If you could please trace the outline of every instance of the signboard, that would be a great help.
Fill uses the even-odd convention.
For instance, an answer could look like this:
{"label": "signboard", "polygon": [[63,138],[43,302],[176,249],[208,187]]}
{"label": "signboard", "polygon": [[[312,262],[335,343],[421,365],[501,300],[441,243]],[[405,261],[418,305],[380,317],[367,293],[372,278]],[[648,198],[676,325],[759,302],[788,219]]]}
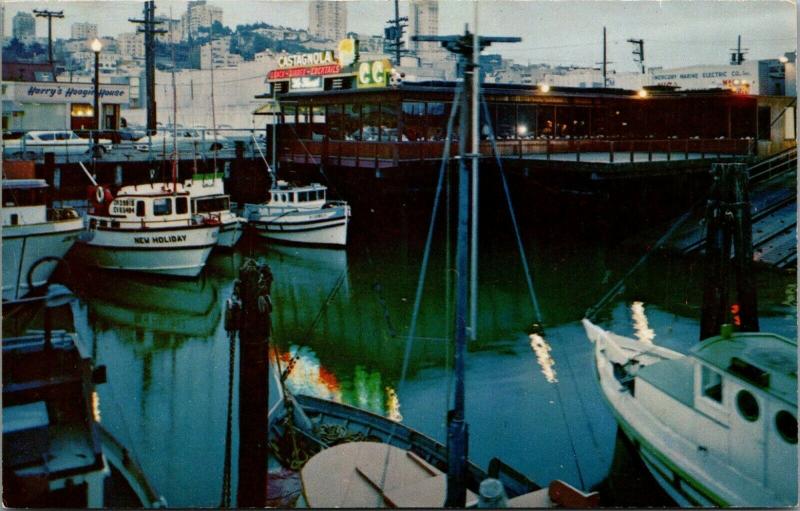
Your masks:
{"label": "signboard", "polygon": [[[14,97],[16,101],[27,103],[92,103],[94,96],[94,84],[36,82],[15,82],[14,87]],[[101,103],[110,104],[125,104],[129,102],[129,85],[100,84],[99,97]]]}
{"label": "signboard", "polygon": [[290,79],[290,91],[323,91],[323,78],[320,76],[313,76],[311,77],[296,77]]}
{"label": "signboard", "polygon": [[293,78],[312,76],[320,76],[332,74],[337,74],[341,72],[341,66],[335,63],[334,64],[286,69],[278,69],[272,70],[268,73],[267,78],[269,80],[283,80]]}
{"label": "signboard", "polygon": [[386,87],[388,84],[388,74],[391,70],[391,65],[388,59],[382,59],[382,60],[361,62],[358,66],[357,79],[357,88],[371,88]]}
{"label": "signboard", "polygon": [[333,51],[329,50],[314,53],[282,56],[278,59],[278,64],[279,68],[289,68],[311,66],[317,66],[328,65],[337,63]]}

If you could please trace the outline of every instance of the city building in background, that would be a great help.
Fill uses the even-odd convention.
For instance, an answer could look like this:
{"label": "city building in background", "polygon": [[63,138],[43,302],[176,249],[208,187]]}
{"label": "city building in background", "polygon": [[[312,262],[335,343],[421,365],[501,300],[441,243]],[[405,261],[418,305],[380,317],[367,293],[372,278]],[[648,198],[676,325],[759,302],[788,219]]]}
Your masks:
{"label": "city building in background", "polygon": [[424,61],[430,61],[444,57],[444,52],[442,52],[440,43],[436,42],[419,42],[411,40],[413,36],[426,35],[438,35],[438,0],[411,0],[409,7],[408,33],[409,39],[407,46],[417,57]]}
{"label": "city building in background", "polygon": [[143,59],[145,56],[144,34],[137,32],[119,34],[116,39],[117,41],[118,51],[121,56],[136,59]]}
{"label": "city building in background", "polygon": [[196,38],[200,33],[200,28],[208,28],[215,22],[223,23],[223,12],[221,8],[207,4],[206,0],[189,0],[186,13],[183,14],[181,19],[182,27],[182,40],[187,40],[190,38]]}
{"label": "city building in background", "polygon": [[347,31],[347,2],[319,0],[314,0],[309,3],[309,27],[308,32],[313,37],[326,40],[337,41],[345,38]]}
{"label": "city building in background", "polygon": [[12,34],[15,39],[26,44],[34,42],[36,35],[36,28],[35,19],[32,14],[25,12],[19,12],[12,18]]}
{"label": "city building in background", "polygon": [[97,25],[92,23],[84,22],[79,22],[71,24],[71,39],[84,40],[92,40],[97,37],[98,34]]}

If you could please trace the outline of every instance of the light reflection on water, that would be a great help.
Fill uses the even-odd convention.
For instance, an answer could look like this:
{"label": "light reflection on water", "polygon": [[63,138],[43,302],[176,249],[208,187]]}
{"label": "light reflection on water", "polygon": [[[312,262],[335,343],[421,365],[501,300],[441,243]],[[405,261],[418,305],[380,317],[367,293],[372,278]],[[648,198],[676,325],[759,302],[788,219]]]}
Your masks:
{"label": "light reflection on water", "polygon": [[[606,479],[614,452],[617,425],[601,396],[592,369],[592,353],[579,322],[586,308],[594,303],[637,257],[622,257],[610,248],[580,243],[542,244],[530,260],[547,328],[547,339],[529,337],[525,331],[532,315],[513,243],[486,242],[480,268],[479,340],[470,344],[467,359],[467,418],[470,424],[470,456],[482,467],[495,455],[541,485],[557,477],[579,487],[582,478],[587,489]],[[218,506],[222,485],[230,348],[222,323],[223,306],[249,246],[246,242],[238,252],[213,255],[203,276],[197,281],[105,274],[98,280],[93,272],[73,271],[81,301],[73,308],[78,330],[98,362],[107,366],[109,383],[98,386],[103,423],[130,448],[156,486],[173,506]],[[351,246],[346,251],[258,247],[251,255],[270,265],[273,273],[273,345],[284,363],[297,354],[299,363],[287,381],[290,386],[387,416],[444,442],[451,383],[452,349],[446,338],[453,321],[442,314],[447,304],[442,245],[434,248],[407,379],[401,386],[399,381],[422,247],[378,242]],[[628,285],[629,291],[601,313],[599,324],[631,337],[639,327],[658,336],[661,345],[684,352],[697,341],[702,274],[698,267],[675,262],[668,266],[645,265]],[[762,328],[796,338],[795,305],[787,302],[793,276],[768,275],[759,289]],[[635,320],[638,311],[628,304],[642,302],[640,321]],[[556,396],[556,378],[563,400]],[[236,377],[233,396],[239,396]],[[239,442],[234,425],[234,446]],[[234,447],[232,464],[238,463]],[[578,458],[571,456],[571,442]]]}
{"label": "light reflection on water", "polygon": [[655,337],[655,332],[649,327],[644,305],[641,301],[634,301],[631,306],[631,314],[633,319],[636,336],[640,342],[647,344],[653,344],[653,340]]}

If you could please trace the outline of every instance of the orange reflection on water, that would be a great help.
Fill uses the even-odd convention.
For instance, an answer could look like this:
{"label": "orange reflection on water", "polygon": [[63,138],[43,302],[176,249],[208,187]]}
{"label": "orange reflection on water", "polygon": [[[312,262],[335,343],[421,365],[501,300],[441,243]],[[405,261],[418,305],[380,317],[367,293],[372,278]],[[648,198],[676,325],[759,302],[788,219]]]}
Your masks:
{"label": "orange reflection on water", "polygon": [[[335,375],[323,367],[313,352],[292,346],[288,352],[279,352],[280,366],[281,371],[285,371],[292,360],[294,360],[294,366],[287,376],[286,383],[290,391],[294,393],[309,395],[338,402],[342,401],[340,384]],[[275,361],[275,348],[269,354],[270,360]]]}
{"label": "orange reflection on water", "polygon": [[543,375],[544,375],[548,383],[554,383],[558,382],[557,376],[554,367],[555,363],[550,353],[551,349],[550,345],[539,334],[530,334],[529,336],[532,349],[535,353]]}
{"label": "orange reflection on water", "polygon": [[398,397],[396,391],[392,387],[388,386],[385,388],[386,392],[386,404],[387,412],[386,416],[391,420],[398,422],[400,422],[404,419],[400,413],[400,405]]}
{"label": "orange reflection on water", "polygon": [[635,301],[631,306],[632,317],[634,322],[635,335],[641,343],[652,344],[655,336],[655,332],[649,328],[648,320],[646,316],[643,302],[639,301]]}

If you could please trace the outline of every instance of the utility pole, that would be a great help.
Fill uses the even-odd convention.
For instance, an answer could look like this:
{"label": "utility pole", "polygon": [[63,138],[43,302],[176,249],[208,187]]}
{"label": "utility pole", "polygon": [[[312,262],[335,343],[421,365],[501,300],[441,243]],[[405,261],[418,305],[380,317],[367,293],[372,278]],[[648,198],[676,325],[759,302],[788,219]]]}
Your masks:
{"label": "utility pole", "polygon": [[155,21],[155,4],[153,0],[145,1],[144,14],[144,19],[139,20],[135,19],[129,19],[130,22],[143,25],[136,30],[145,35],[145,60],[146,82],[147,106],[147,134],[155,134],[156,128],[155,75],[155,35],[167,33],[167,31],[162,29],[156,29],[155,26],[162,23],[161,21]]}
{"label": "utility pole", "polygon": [[642,74],[645,74],[644,57],[644,43],[643,39],[628,39],[627,41],[634,45],[633,53],[634,57],[634,62],[640,65]]}
{"label": "utility pole", "polygon": [[605,89],[608,85],[607,72],[607,65],[613,63],[607,60],[607,45],[606,28],[604,25],[603,30],[603,54],[602,61],[595,64],[602,64],[603,86]]}
{"label": "utility pole", "polygon": [[739,35],[737,39],[737,48],[733,49],[729,49],[734,53],[731,53],[731,65],[741,65],[744,61],[744,55],[749,49],[742,49],[741,44],[741,35]]}
{"label": "utility pole", "polygon": [[384,36],[387,41],[385,44],[389,49],[395,53],[395,64],[399,67],[401,55],[407,50],[402,49],[403,42],[402,38],[404,30],[407,26],[408,17],[399,17],[399,0],[394,0],[395,15],[394,18],[387,21],[388,26],[384,29]]}
{"label": "utility pole", "polygon": [[[454,360],[455,382],[453,407],[447,414],[447,441],[448,469],[445,508],[463,508],[466,503],[466,463],[468,452],[468,428],[465,418],[465,388],[464,383],[467,325],[468,228],[470,217],[468,208],[470,200],[470,181],[466,161],[466,156],[472,156],[475,166],[479,149],[474,130],[469,129],[473,118],[470,110],[478,108],[480,90],[474,87],[473,77],[478,71],[475,64],[478,60],[475,55],[494,42],[520,42],[520,37],[489,37],[477,36],[466,30],[463,36],[413,36],[412,41],[429,42],[440,42],[445,49],[459,56],[459,70],[463,75],[463,85],[465,92],[461,98],[459,148],[461,156],[458,162],[458,227],[456,257],[455,347]],[[471,132],[472,136],[469,145],[465,134]]]}
{"label": "utility pole", "polygon": [[[52,44],[52,18],[64,18],[63,11],[56,11],[42,10],[34,9],[33,11],[37,17],[47,18],[48,22],[48,61],[51,66],[53,65]],[[55,72],[54,75],[55,78]]]}

